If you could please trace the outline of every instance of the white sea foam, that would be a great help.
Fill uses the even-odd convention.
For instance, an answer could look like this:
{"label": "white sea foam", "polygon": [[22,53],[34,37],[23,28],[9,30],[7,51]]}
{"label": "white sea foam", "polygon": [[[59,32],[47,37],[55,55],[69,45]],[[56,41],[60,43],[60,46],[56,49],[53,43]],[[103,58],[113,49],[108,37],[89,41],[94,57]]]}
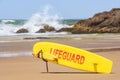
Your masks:
{"label": "white sea foam", "polygon": [[15,26],[16,25],[2,23],[1,25],[0,23],[0,36],[5,35],[10,35],[14,34],[14,31],[17,31],[15,30],[19,28]]}
{"label": "white sea foam", "polygon": [[15,22],[15,20],[3,20],[0,22],[4,23],[11,22]]}

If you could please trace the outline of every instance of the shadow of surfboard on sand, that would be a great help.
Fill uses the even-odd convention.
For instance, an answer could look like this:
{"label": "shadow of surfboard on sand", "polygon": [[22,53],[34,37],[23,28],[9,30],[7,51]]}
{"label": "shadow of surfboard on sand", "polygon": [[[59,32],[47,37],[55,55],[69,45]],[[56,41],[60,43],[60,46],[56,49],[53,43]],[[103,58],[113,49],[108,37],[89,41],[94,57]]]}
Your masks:
{"label": "shadow of surfboard on sand", "polygon": [[40,73],[47,74],[98,74],[95,72],[42,72]]}

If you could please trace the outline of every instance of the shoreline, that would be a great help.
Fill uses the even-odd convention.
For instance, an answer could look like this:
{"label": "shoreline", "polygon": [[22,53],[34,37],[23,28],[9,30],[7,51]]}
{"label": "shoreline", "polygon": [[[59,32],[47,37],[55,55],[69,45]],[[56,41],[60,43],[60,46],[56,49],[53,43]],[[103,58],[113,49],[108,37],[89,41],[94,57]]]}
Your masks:
{"label": "shoreline", "polygon": [[102,51],[106,50],[104,51],[109,50],[107,51],[112,50],[119,50],[120,48],[120,39],[113,39],[115,40],[111,39],[102,39],[104,40],[100,39],[95,40],[97,39],[80,39],[64,38],[53,38],[51,39],[32,39],[22,40],[10,41],[0,42],[0,53],[3,52],[15,52],[13,51],[18,52],[32,52],[33,45],[38,42],[53,42],[62,44],[71,46],[79,48],[88,50],[93,51],[95,51],[104,50]]}
{"label": "shoreline", "polygon": [[26,33],[22,33],[14,35],[8,35],[0,36],[0,42],[9,42],[18,41],[33,40],[48,39],[69,39],[84,40],[92,40],[90,39],[94,40],[96,39],[97,40],[110,40],[108,39],[113,40],[119,40],[120,38],[120,33],[106,33],[100,34],[96,33],[92,34],[72,34],[64,32],[58,33],[50,32],[52,33],[38,33],[34,34]]}

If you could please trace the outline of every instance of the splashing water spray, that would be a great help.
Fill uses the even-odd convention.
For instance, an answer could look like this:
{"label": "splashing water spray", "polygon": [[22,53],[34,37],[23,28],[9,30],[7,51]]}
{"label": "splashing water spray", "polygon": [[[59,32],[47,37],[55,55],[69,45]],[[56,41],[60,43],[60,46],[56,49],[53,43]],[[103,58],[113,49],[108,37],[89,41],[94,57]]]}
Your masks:
{"label": "splashing water spray", "polygon": [[28,29],[30,33],[31,32],[34,33],[40,29],[43,29],[44,25],[47,25],[52,26],[57,30],[58,30],[63,27],[68,27],[68,25],[62,24],[61,25],[60,20],[62,20],[62,17],[58,16],[57,14],[53,15],[49,15],[49,11],[51,7],[47,6],[46,6],[43,11],[42,13],[37,13],[33,14],[33,16],[21,27]]}

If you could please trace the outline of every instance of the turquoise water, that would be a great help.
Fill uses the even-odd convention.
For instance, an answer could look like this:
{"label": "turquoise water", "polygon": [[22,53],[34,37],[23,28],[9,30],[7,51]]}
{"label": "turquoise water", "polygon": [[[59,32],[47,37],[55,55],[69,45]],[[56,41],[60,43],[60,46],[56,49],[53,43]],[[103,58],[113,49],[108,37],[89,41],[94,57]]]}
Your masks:
{"label": "turquoise water", "polygon": [[62,24],[72,25],[78,22],[80,19],[66,19],[62,21],[64,23]]}
{"label": "turquoise water", "polygon": [[23,25],[26,21],[27,20],[22,20],[10,19],[6,19],[4,20],[0,20],[0,24],[7,24],[5,25],[9,24],[18,25]]}
{"label": "turquoise water", "polygon": [[[29,20],[21,19],[7,19],[3,20],[0,20],[0,24],[4,24],[9,25],[7,24],[18,25],[23,25]],[[72,25],[78,22],[80,19],[66,19],[62,20],[59,20],[58,19],[59,23],[68,25]]]}

